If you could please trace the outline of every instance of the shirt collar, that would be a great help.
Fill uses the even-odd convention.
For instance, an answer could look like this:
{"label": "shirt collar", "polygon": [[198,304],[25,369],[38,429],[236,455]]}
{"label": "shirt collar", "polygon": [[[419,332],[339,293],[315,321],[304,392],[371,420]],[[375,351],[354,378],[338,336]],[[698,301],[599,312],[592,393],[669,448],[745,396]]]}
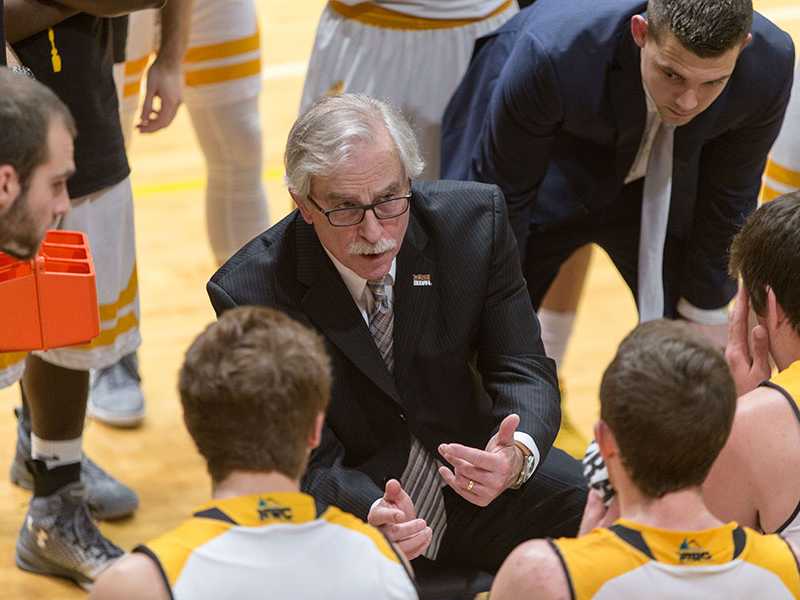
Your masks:
{"label": "shirt collar", "polygon": [[[364,297],[367,280],[360,276],[340,262],[327,248],[323,245],[325,251],[333,263],[340,275],[352,297],[359,305]],[[388,284],[393,286],[395,278],[396,268],[396,256],[392,262],[390,267]]]}

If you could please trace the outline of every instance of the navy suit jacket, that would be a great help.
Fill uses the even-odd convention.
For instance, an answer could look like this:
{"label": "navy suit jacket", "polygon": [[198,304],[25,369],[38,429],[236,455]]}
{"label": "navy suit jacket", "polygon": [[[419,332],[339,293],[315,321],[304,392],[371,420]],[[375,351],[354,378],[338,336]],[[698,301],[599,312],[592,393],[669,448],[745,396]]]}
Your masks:
{"label": "navy suit jacket", "polygon": [[[442,161],[444,178],[495,182],[503,191],[509,205],[509,216],[524,259],[529,236],[540,230],[563,228],[569,236],[569,223],[605,213],[617,199],[637,153],[646,122],[646,102],[641,79],[640,52],[630,33],[630,17],[645,12],[646,2],[639,0],[537,0],[497,31],[477,41],[471,65],[446,110],[443,123]],[[791,90],[794,56],[792,38],[756,12],[752,28],[753,42],[742,51],[732,76],[722,93],[706,111],[675,132],[672,198],[668,228],[671,235],[686,245],[680,295],[699,308],[712,309],[725,305],[735,293],[735,283],[727,275],[727,252],[732,237],[755,206],[767,154],[779,131]]]}
{"label": "navy suit jacket", "polygon": [[[554,361],[545,356],[535,315],[522,276],[502,194],[496,186],[459,182],[415,183],[408,229],[398,254],[394,289],[394,372],[390,374],[348,289],[310,226],[295,211],[242,248],[212,278],[206,287],[217,314],[237,305],[264,305],[278,308],[324,335],[332,361],[334,383],[321,446],[312,453],[303,488],[321,501],[365,518],[373,501],[382,495],[386,480],[401,477],[409,455],[412,432],[435,457],[440,443],[457,442],[482,449],[507,415],[515,412],[521,416],[519,430],[532,436],[544,460],[560,427],[560,406]],[[414,275],[430,275],[430,285],[414,285]]]}

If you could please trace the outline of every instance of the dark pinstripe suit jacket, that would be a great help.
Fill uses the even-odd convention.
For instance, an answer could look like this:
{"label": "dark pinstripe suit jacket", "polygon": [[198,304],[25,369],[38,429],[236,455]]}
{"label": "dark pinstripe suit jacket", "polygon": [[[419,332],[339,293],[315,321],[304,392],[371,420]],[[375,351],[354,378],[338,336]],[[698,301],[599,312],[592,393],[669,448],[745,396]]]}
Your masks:
{"label": "dark pinstripe suit jacket", "polygon": [[[237,305],[263,305],[275,307],[318,330],[326,338],[333,365],[334,383],[322,444],[312,455],[303,488],[321,500],[365,518],[372,502],[382,494],[386,479],[400,476],[408,458],[411,431],[434,455],[440,442],[458,442],[482,449],[505,416],[515,411],[521,416],[520,430],[532,435],[544,459],[560,426],[560,406],[554,363],[544,355],[537,322],[519,266],[515,241],[509,225],[504,199],[498,187],[476,183],[438,182],[414,184],[409,226],[398,255],[394,296],[394,376],[389,373],[349,292],[315,234],[296,211],[242,248],[209,281],[207,290],[217,314]],[[413,285],[414,274],[430,275],[430,285]]]}

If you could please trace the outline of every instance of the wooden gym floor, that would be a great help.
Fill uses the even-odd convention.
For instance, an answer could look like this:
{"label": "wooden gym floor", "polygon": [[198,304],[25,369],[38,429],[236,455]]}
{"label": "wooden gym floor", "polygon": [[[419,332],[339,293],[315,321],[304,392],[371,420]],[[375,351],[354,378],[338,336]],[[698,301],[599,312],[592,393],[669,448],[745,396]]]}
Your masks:
{"label": "wooden gym floor", "polygon": [[[166,130],[150,136],[136,135],[131,152],[136,213],[143,345],[139,351],[148,413],[144,426],[136,430],[117,430],[89,420],[85,434],[85,449],[91,457],[138,492],[142,504],[133,518],[100,525],[105,535],[127,550],[177,524],[210,495],[210,487],[201,461],[183,427],[176,389],[176,375],[188,344],[214,316],[203,287],[215,268],[205,234],[203,189],[204,165],[185,111],[181,109],[174,123]],[[264,80],[261,107],[265,152],[265,178],[273,223],[291,210],[291,200],[282,183],[282,151],[288,131],[296,115],[308,56],[312,45],[317,20],[325,0],[258,0],[263,40]],[[620,340],[636,323],[633,300],[605,254],[596,250],[572,342],[562,373],[568,392],[568,408],[579,428],[588,436],[597,412],[596,394],[601,374]],[[5,471],[12,460],[17,427],[11,410],[19,402],[16,386],[0,392],[0,466],[0,599],[76,599],[85,594],[70,582],[26,574],[14,566],[14,544],[30,495],[10,484]],[[800,39],[800,3],[789,0],[755,0],[755,7]]]}

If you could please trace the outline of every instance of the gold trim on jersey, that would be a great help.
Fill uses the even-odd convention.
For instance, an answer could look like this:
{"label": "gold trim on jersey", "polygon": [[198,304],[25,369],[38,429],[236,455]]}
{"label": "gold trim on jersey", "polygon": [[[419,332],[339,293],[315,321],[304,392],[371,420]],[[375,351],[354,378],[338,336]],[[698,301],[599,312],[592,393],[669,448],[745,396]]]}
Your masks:
{"label": "gold trim on jersey", "polygon": [[315,501],[311,496],[297,492],[285,492],[248,495],[211,501],[200,506],[193,512],[193,516],[174,529],[149,542],[145,545],[158,559],[171,587],[174,587],[192,552],[236,526],[261,528],[276,525],[299,525],[321,519],[328,523],[354,531],[370,539],[383,556],[396,563],[400,562],[398,557],[384,536],[377,530],[357,518],[334,507],[328,507],[322,515],[318,515]]}
{"label": "gold trim on jersey", "polygon": [[[796,597],[800,592],[800,574],[793,554],[784,540],[775,535],[765,536],[746,528],[738,529],[739,542],[734,541],[737,523],[729,523],[720,527],[701,531],[675,531],[649,527],[620,518],[613,526],[622,526],[630,535],[639,536],[644,545],[640,548],[609,529],[597,529],[577,539],[564,538],[553,541],[565,566],[576,600],[591,599],[607,583],[645,566],[653,560],[671,567],[710,568],[723,566],[734,558],[752,564],[776,575]],[[740,551],[736,557],[737,545]]]}
{"label": "gold trim on jersey", "polygon": [[329,0],[328,6],[335,12],[346,18],[354,20],[364,24],[386,29],[419,30],[448,29],[458,27],[467,26],[495,16],[512,7],[513,0],[507,0],[494,10],[482,17],[462,19],[433,19],[413,16],[384,8],[369,2],[364,2],[351,6],[335,0]]}
{"label": "gold trim on jersey", "polygon": [[771,382],[785,389],[792,397],[796,404],[800,405],[800,360],[794,362],[788,367],[770,379]]}

